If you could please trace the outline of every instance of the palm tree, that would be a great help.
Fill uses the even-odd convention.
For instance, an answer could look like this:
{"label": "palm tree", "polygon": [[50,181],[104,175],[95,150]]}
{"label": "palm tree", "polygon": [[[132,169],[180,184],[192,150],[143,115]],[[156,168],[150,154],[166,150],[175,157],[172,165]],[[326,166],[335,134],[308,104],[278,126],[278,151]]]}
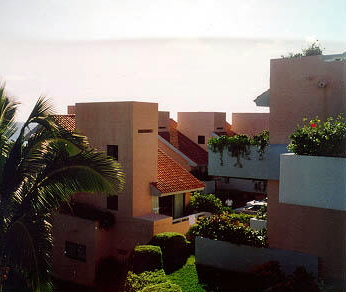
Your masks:
{"label": "palm tree", "polygon": [[76,192],[102,192],[108,195],[114,195],[122,189],[124,182],[124,177],[120,165],[111,158],[90,148],[85,137],[81,135],[67,131],[57,124],[51,116],[52,107],[49,101],[42,97],[39,98],[29,117],[20,130],[19,137],[14,141],[10,140],[16,130],[15,115],[18,104],[9,98],[5,93],[4,86],[0,86],[0,267],[9,266],[23,276],[33,291],[52,291],[52,285],[50,279],[52,242],[52,221],[55,213],[62,204],[68,202],[71,195]]}

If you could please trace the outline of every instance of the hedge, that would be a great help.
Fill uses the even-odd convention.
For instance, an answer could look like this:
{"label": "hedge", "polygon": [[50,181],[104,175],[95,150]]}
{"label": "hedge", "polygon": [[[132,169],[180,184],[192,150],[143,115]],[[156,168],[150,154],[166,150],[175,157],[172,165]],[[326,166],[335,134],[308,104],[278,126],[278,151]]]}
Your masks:
{"label": "hedge", "polygon": [[141,292],[182,292],[182,290],[180,286],[176,284],[174,284],[170,282],[167,282],[158,284],[150,286],[149,286],[141,290]]}
{"label": "hedge", "polygon": [[132,260],[132,270],[137,274],[141,273],[145,271],[152,271],[163,268],[162,252],[160,247],[159,246],[149,245],[139,245],[134,248],[134,250]]}
{"label": "hedge", "polygon": [[123,291],[130,292],[138,292],[147,287],[148,286],[164,283],[168,281],[168,279],[164,271],[162,269],[160,270],[152,271],[148,271],[138,274],[134,273],[130,271],[128,272]]}
{"label": "hedge", "polygon": [[173,232],[166,232],[155,235],[148,244],[160,246],[162,251],[163,257],[163,262],[165,271],[170,272],[175,270],[178,268],[182,267],[185,263],[190,253],[189,241],[187,241],[185,236],[179,233]]}

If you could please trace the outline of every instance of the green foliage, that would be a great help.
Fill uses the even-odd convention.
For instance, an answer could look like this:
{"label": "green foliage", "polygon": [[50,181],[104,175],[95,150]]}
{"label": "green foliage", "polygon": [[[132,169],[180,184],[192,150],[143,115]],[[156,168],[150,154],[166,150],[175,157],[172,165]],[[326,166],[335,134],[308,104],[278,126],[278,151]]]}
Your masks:
{"label": "green foliage", "polygon": [[223,136],[215,138],[211,138],[208,142],[208,144],[212,151],[220,153],[220,162],[223,166],[223,152],[226,148],[232,157],[236,157],[237,161],[234,166],[237,167],[242,167],[240,160],[242,158],[249,159],[250,152],[250,145],[258,147],[259,159],[263,159],[263,154],[269,142],[269,131],[265,130],[261,134],[253,136],[252,138],[248,136],[243,134],[237,135],[231,137]]}
{"label": "green foliage", "polygon": [[168,278],[163,270],[157,270],[155,271],[148,271],[138,274],[134,273],[130,271],[128,272],[124,286],[124,291],[129,292],[139,292],[146,287],[152,285],[160,284],[163,283],[168,282]]}
{"label": "green foliage", "polygon": [[275,261],[271,261],[263,264],[259,266],[254,269],[254,274],[258,287],[258,288],[265,289],[276,285],[282,282],[286,279],[284,274],[281,269],[279,262]]}
{"label": "green foliage", "polygon": [[[346,157],[346,124],[340,115],[336,118],[329,117],[326,122],[323,123],[317,118],[302,126],[298,126],[293,134],[289,137],[291,141],[287,148],[296,154],[300,155],[323,156],[342,157]],[[306,122],[306,118],[302,121]]]}
{"label": "green foliage", "polygon": [[149,286],[141,290],[141,292],[182,292],[182,290],[179,285],[174,284],[170,282],[164,282],[166,283],[162,283]]}
{"label": "green foliage", "polygon": [[[51,256],[53,243],[52,230],[53,219],[56,212],[63,203],[69,201],[71,195],[77,192],[101,192],[108,195],[117,193],[123,188],[124,176],[120,164],[89,147],[86,137],[67,131],[56,123],[53,117],[50,102],[43,97],[39,98],[27,120],[23,125],[16,140],[12,142],[12,135],[16,129],[15,118],[17,103],[13,102],[6,94],[2,86],[0,92],[0,237],[0,266],[10,266],[25,277],[26,283],[35,291],[53,291],[50,279],[51,265]],[[35,131],[27,132],[35,128]]]}
{"label": "green foliage", "polygon": [[168,275],[168,278],[174,283],[180,286],[183,291],[186,292],[204,292],[205,290],[201,284],[199,282],[198,275],[196,269],[195,262],[195,258],[194,256],[190,256],[187,261],[185,265],[180,269]]}
{"label": "green foliage", "polygon": [[266,247],[267,245],[266,230],[258,231],[253,230],[245,224],[238,221],[230,214],[222,214],[220,215],[214,215],[209,217],[203,218],[196,224],[191,227],[187,234],[188,238],[193,241],[196,236],[198,236],[217,240],[226,241],[237,244],[241,244],[258,247]]}
{"label": "green foliage", "polygon": [[259,211],[257,213],[255,217],[258,219],[263,220],[267,220],[267,205],[263,205]]}
{"label": "green foliage", "polygon": [[164,268],[166,272],[171,272],[181,267],[185,264],[186,260],[189,255],[190,251],[189,243],[184,235],[174,232],[166,232],[155,235],[148,244],[153,245],[160,246],[162,251]]}
{"label": "green foliage", "polygon": [[212,194],[203,194],[199,192],[196,192],[192,194],[190,202],[191,207],[197,211],[198,212],[208,212],[217,214],[222,212],[223,210],[223,205],[221,200],[214,195]]}
{"label": "green foliage", "polygon": [[281,55],[282,58],[291,58],[309,56],[323,55],[323,50],[320,45],[318,41],[317,41],[315,42],[314,42],[308,47],[302,50],[302,53],[295,53],[297,54],[289,53],[286,57],[285,55]]}
{"label": "green foliage", "polygon": [[134,250],[132,258],[132,266],[133,264],[132,270],[137,274],[141,273],[145,271],[152,271],[163,268],[162,252],[160,247],[159,246],[149,245],[139,245],[134,248]]}

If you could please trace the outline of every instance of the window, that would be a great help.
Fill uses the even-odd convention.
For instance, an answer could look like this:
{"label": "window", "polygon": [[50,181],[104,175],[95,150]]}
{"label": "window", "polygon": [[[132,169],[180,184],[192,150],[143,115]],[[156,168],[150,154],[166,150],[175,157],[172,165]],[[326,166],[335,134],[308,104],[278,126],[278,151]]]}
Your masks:
{"label": "window", "polygon": [[111,197],[107,197],[107,209],[114,210],[118,211],[118,196],[109,196]]}
{"label": "window", "polygon": [[67,257],[81,261],[86,262],[86,246],[68,241],[65,241],[65,249],[64,253]]}
{"label": "window", "polygon": [[112,157],[116,160],[118,160],[118,145],[107,145],[107,155]]}
{"label": "window", "polygon": [[151,129],[140,129],[139,128],[138,133],[151,133],[154,131]]}
{"label": "window", "polygon": [[223,127],[218,127],[215,129],[219,130],[223,130]]}
{"label": "window", "polygon": [[200,136],[199,134],[198,139],[198,144],[205,144],[205,136]]}

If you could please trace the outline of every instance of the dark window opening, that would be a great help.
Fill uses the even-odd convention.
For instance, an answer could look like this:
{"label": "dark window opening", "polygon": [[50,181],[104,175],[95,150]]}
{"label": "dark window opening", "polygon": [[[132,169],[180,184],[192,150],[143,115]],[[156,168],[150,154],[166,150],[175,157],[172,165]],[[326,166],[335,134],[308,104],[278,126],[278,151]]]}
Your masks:
{"label": "dark window opening", "polygon": [[64,253],[67,257],[81,261],[86,262],[86,246],[68,241],[65,241],[65,249]]}
{"label": "dark window opening", "polygon": [[118,160],[118,145],[107,145],[107,155],[112,157],[116,160]]}
{"label": "dark window opening", "polygon": [[223,130],[223,127],[217,127],[217,130]]}
{"label": "dark window opening", "polygon": [[111,197],[107,197],[107,209],[114,210],[118,211],[118,196],[109,196]]}
{"label": "dark window opening", "polygon": [[166,129],[166,127],[160,126],[160,127],[157,128],[161,129]]}
{"label": "dark window opening", "polygon": [[151,133],[154,131],[151,129],[142,129],[138,130],[138,133]]}
{"label": "dark window opening", "polygon": [[199,134],[198,139],[198,144],[205,144],[205,136],[200,136]]}

